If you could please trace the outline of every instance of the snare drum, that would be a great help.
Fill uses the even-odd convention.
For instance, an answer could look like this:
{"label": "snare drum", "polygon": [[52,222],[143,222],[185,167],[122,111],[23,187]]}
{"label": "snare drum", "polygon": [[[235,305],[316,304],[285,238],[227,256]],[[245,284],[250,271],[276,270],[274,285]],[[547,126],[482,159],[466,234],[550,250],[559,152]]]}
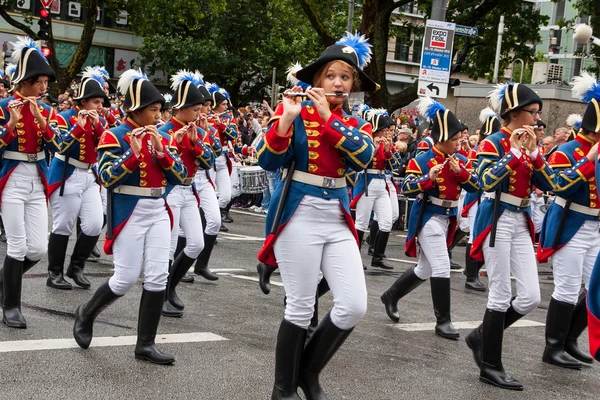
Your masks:
{"label": "snare drum", "polygon": [[258,166],[240,166],[235,168],[238,177],[237,188],[241,193],[248,194],[252,194],[263,193],[268,184],[266,172],[265,170]]}

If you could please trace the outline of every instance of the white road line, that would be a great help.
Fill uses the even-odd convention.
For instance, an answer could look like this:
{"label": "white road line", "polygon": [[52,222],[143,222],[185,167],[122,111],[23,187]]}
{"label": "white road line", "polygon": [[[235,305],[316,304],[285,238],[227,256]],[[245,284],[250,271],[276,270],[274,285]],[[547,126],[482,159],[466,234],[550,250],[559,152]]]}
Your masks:
{"label": "white road line", "polygon": [[230,212],[246,215],[254,216],[262,218],[266,218],[266,214],[262,213],[258,213],[231,209]]}
{"label": "white road line", "polygon": [[[258,278],[242,275],[237,275],[226,273],[217,273],[217,275],[224,276],[232,277],[240,279],[245,280],[256,282],[260,282]],[[272,286],[274,286],[283,287],[283,283],[271,279],[270,281]]]}
{"label": "white road line", "polygon": [[392,261],[398,262],[411,264],[415,265],[418,263],[415,261],[407,260],[392,258],[388,257],[385,259]]}
{"label": "white road line", "polygon": [[226,240],[243,241],[258,241],[263,242],[265,238],[244,235],[225,233],[219,233],[219,237]]}
{"label": "white road line", "polygon": [[[411,332],[426,331],[434,331],[436,323],[405,323],[403,324],[388,324],[388,326],[405,331]],[[473,329],[478,327],[481,323],[481,321],[460,321],[456,322],[452,322],[456,329]],[[538,322],[530,320],[524,319],[526,320],[520,320],[514,323],[511,327],[540,327],[545,326],[545,324]]]}
{"label": "white road line", "polygon": [[[214,273],[223,272],[241,272],[245,271],[244,269],[234,268],[224,268],[220,269],[216,268],[210,268],[211,272],[216,272]],[[190,271],[193,271],[193,268],[190,268]]]}
{"label": "white road line", "polygon": [[408,236],[404,234],[397,234],[394,236],[399,237],[405,238]]}
{"label": "white road line", "polygon": [[[72,337],[68,339],[51,339],[33,340],[11,341],[0,342],[0,353],[15,352],[48,350],[80,348]],[[193,332],[191,333],[169,334],[158,334],[156,338],[156,343],[185,343],[198,342],[221,341],[228,341],[224,337],[208,332]],[[106,347],[136,345],[137,336],[121,336],[119,337],[94,337],[92,342],[91,347]]]}

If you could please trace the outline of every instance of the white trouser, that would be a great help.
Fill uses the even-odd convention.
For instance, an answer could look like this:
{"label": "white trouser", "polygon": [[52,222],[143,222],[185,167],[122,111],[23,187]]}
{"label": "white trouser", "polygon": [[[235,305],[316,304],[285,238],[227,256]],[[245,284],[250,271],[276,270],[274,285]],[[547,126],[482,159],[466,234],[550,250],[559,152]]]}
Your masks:
{"label": "white trouser", "polygon": [[81,219],[81,227],[82,233],[88,236],[96,236],[100,235],[103,222],[102,203],[100,187],[96,181],[95,175],[91,171],[75,168],[74,172],[65,183],[63,196],[59,195],[60,189],[56,189],[50,197],[50,202],[53,222],[52,231],[54,234],[70,236],[78,217]]}
{"label": "white trouser", "polygon": [[459,200],[458,212],[457,216],[458,222],[458,228],[464,232],[471,232],[470,229],[469,220],[468,218],[464,218],[461,216],[464,203],[465,195],[466,197],[466,192],[465,190],[461,190]]}
{"label": "white trouser", "polygon": [[32,261],[38,261],[47,253],[48,231],[48,212],[43,184],[36,165],[20,162],[8,179],[2,194],[1,213],[7,236],[7,255],[14,259],[22,261],[26,258]]}
{"label": "white trouser", "polygon": [[334,305],[330,313],[332,321],[339,329],[348,330],[355,326],[367,311],[367,293],[362,263],[357,243],[344,218],[339,201],[319,198],[305,195],[294,214],[275,242],[274,249],[285,290],[287,301],[284,319],[302,328],[307,328],[313,315],[316,291],[321,270],[331,289]]}
{"label": "white trouser", "polygon": [[569,242],[552,256],[552,261],[554,281],[555,288],[552,297],[559,301],[575,304],[577,303],[582,281],[587,289],[589,284],[591,273],[600,250],[600,222],[596,221],[586,221]]}
{"label": "white trouser", "polygon": [[398,220],[400,211],[399,210],[398,193],[395,185],[391,177],[388,177],[386,180],[389,190],[389,198],[391,203],[392,219],[392,226]]}
{"label": "white trouser", "polygon": [[216,172],[214,176],[214,181],[216,188],[219,206],[221,208],[225,208],[231,199],[231,181],[229,173],[227,166],[226,155],[223,154],[217,158],[215,162],[215,166]]}
{"label": "white trouser", "polygon": [[449,224],[449,217],[436,214],[431,217],[423,227],[418,235],[418,242],[420,249],[418,256],[418,263],[414,272],[420,279],[425,280],[431,277],[438,278],[450,278],[450,262],[447,247],[447,235]]}
{"label": "white trouser", "polygon": [[204,213],[206,225],[204,231],[207,235],[216,236],[219,232],[221,224],[221,217],[216,193],[206,174],[206,171],[200,170],[196,174],[194,179],[195,179],[196,188],[200,199],[200,207]]}
{"label": "white trouser", "polygon": [[511,274],[515,277],[517,295],[512,304],[517,313],[524,315],[536,308],[540,301],[540,290],[536,260],[528,226],[527,214],[523,212],[513,212],[506,209],[498,221],[495,242],[495,247],[489,247],[490,234],[483,243],[483,251],[487,274],[489,279],[489,290],[487,308],[496,311],[504,312],[510,307],[512,294],[511,285]]}
{"label": "white trouser", "polygon": [[109,280],[109,287],[115,295],[124,295],[136,282],[143,270],[144,277],[144,289],[153,292],[159,292],[165,290],[167,281],[170,237],[170,220],[163,198],[152,199],[144,198],[139,200],[126,224],[117,237],[113,244],[114,266],[114,274]]}
{"label": "white trouser", "polygon": [[234,199],[239,196],[242,192],[242,182],[240,182],[240,177],[239,175],[241,164],[232,160],[232,173],[230,177],[231,190],[231,194],[230,199]]}
{"label": "white trouser", "polygon": [[107,215],[107,189],[102,186],[101,189],[101,193],[103,215]]}
{"label": "white trouser", "polygon": [[[386,181],[383,179],[373,178],[369,184],[368,189],[368,196],[362,195],[356,204],[356,229],[365,232],[367,232],[372,210],[377,215],[377,219],[379,226],[379,230],[383,232],[390,232],[392,225],[392,208],[389,195],[386,189]],[[362,174],[360,179],[363,179]]]}
{"label": "white trouser", "polygon": [[540,234],[542,227],[543,221],[545,214],[542,210],[542,206],[546,203],[544,201],[544,197],[539,197],[533,192],[530,197],[531,199],[531,203],[532,219],[534,224],[535,232]]}
{"label": "white trouser", "polygon": [[171,232],[171,242],[170,246],[169,259],[173,260],[177,245],[178,237],[181,229],[183,235],[186,239],[186,246],[183,250],[186,256],[196,259],[204,247],[204,240],[201,220],[197,205],[197,200],[194,194],[191,186],[186,186],[178,185],[172,189],[167,198],[167,202],[171,210],[173,217],[173,229]]}
{"label": "white trouser", "polygon": [[469,209],[468,214],[469,233],[470,231],[468,243],[471,244],[473,243],[473,231],[474,233],[475,220],[479,204],[477,202]]}

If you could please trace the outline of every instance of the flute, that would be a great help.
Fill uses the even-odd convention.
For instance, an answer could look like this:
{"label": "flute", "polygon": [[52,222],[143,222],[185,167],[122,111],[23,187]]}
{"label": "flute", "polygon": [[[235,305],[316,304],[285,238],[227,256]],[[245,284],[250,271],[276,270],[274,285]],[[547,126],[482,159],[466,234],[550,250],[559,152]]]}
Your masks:
{"label": "flute", "polygon": [[[22,106],[28,103],[30,101],[26,99],[25,100],[14,103],[8,106],[10,109]],[[41,100],[47,97],[48,95],[49,94],[44,94],[36,98],[36,100]]]}
{"label": "flute", "polygon": [[148,129],[144,127],[142,130],[134,134],[135,137],[136,135],[136,137],[148,132]]}
{"label": "flute", "polygon": [[442,168],[443,167],[449,162],[452,157],[453,159],[458,152],[460,150],[458,149],[456,150],[455,150],[453,154],[448,157],[442,164]]}
{"label": "flute", "polygon": [[[282,96],[291,97],[303,97],[307,96],[305,92],[299,92],[285,91]],[[334,92],[330,93],[323,94],[327,97],[348,97],[349,95],[348,93],[340,92]]]}
{"label": "flute", "polygon": [[213,113],[206,117],[209,118],[214,118],[222,115],[227,113],[227,111],[223,111],[225,112],[217,113]]}

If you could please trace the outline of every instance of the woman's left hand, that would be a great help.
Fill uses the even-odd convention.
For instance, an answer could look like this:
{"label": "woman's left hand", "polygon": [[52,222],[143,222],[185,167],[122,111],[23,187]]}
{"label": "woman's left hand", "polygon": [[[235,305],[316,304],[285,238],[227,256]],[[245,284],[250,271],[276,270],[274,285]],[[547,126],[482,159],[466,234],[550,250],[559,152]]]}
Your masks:
{"label": "woman's left hand", "polygon": [[329,103],[325,94],[325,90],[322,88],[310,88],[305,91],[307,96],[314,104],[320,116],[324,121],[328,121],[331,116],[331,112],[329,107]]}

